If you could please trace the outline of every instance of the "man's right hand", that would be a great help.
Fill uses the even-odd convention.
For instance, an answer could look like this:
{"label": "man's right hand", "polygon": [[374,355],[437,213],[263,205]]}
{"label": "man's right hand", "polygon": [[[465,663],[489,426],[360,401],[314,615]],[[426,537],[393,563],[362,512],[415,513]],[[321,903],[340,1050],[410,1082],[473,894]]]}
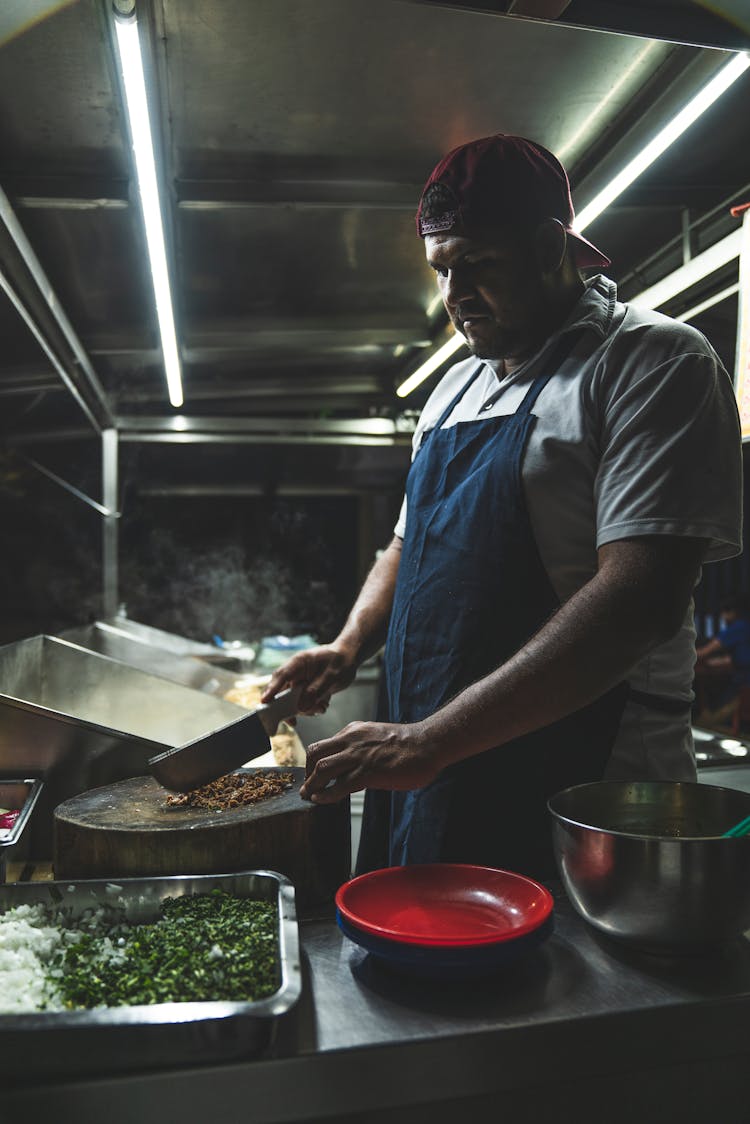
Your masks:
{"label": "man's right hand", "polygon": [[303,687],[298,706],[299,713],[312,716],[324,713],[328,706],[331,695],[347,687],[355,677],[357,666],[353,656],[344,649],[332,644],[318,647],[299,652],[274,673],[262,696],[262,702],[269,702],[282,691],[294,687]]}
{"label": "man's right hand", "polygon": [[376,652],[385,640],[401,554],[401,539],[395,537],[373,566],[341,632],[332,643],[297,653],[273,675],[262,696],[262,702],[268,702],[286,688],[303,687],[298,706],[299,714],[319,715],[326,710],[332,694],[342,690],[353,681],[359,664]]}

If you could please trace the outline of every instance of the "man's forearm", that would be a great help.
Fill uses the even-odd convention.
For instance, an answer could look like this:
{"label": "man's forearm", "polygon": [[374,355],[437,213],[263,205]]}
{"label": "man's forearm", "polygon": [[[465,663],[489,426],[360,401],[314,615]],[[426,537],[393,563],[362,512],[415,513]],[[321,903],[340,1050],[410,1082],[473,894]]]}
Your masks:
{"label": "man's forearm", "polygon": [[342,630],[334,642],[334,646],[347,650],[357,664],[372,656],[385,642],[392,605],[401,553],[401,539],[395,537],[372,567]]}
{"label": "man's forearm", "polygon": [[406,791],[429,785],[446,766],[548,725],[586,705],[623,679],[644,654],[679,631],[708,545],[705,540],[652,536],[604,545],[598,550],[599,566],[597,574],[562,607],[517,654],[485,678],[471,686],[430,717],[414,723],[353,722],[332,737],[308,747],[308,774],[300,795],[319,803],[332,803],[362,788]]}
{"label": "man's forearm", "polygon": [[[425,737],[432,740],[444,766],[509,741],[550,724],[593,701],[627,676],[632,667],[650,650],[673,634],[679,626],[675,612],[684,601],[683,614],[689,600],[692,578],[688,572],[668,614],[664,612],[658,582],[644,591],[643,583],[600,571],[592,580],[572,597],[517,654],[488,676],[469,687],[423,723]],[[696,557],[696,576],[701,558]]]}

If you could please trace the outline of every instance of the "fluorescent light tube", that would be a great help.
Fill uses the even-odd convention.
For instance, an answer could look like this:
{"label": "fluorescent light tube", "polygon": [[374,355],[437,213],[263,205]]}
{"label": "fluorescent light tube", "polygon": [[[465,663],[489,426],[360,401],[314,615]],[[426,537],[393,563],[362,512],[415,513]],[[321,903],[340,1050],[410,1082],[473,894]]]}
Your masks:
{"label": "fluorescent light tube", "polygon": [[629,305],[650,309],[656,309],[677,295],[723,266],[733,259],[739,257],[742,241],[742,229],[740,228],[695,257],[660,281],[629,300]]}
{"label": "fluorescent light tube", "polygon": [[679,321],[686,322],[691,320],[701,313],[739,292],[740,287],[739,282],[737,282],[710,297],[689,309],[685,312],[673,318]]}
{"label": "fluorescent light tube", "polygon": [[465,337],[457,333],[440,347],[397,388],[396,393],[399,397],[406,397],[431,374],[466,343]]}
{"label": "fluorescent light tube", "polygon": [[580,233],[600,214],[704,113],[750,66],[750,55],[739,53],[697,94],[688,103],[613,179],[579,214],[574,225]]}
{"label": "fluorescent light tube", "polygon": [[137,24],[135,19],[126,20],[115,18],[115,28],[132,143],[143,218],[168,390],[171,405],[178,409],[183,403],[181,368],[177,343],[161,209],[160,205],[154,152]]}
{"label": "fluorescent light tube", "polygon": [[442,304],[442,296],[438,291],[427,307],[426,312],[427,318],[431,320]]}

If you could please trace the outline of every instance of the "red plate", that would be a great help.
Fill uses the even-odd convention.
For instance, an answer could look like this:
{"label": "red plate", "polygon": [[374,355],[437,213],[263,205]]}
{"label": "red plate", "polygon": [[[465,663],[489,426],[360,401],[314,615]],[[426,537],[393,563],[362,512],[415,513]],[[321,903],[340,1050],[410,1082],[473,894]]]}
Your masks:
{"label": "red plate", "polygon": [[342,916],[351,924],[372,935],[411,944],[450,947],[465,947],[509,941],[533,931],[551,915],[554,902],[547,888],[523,875],[488,867],[459,864],[426,864],[382,869],[354,878],[340,887],[336,895],[336,904]]}

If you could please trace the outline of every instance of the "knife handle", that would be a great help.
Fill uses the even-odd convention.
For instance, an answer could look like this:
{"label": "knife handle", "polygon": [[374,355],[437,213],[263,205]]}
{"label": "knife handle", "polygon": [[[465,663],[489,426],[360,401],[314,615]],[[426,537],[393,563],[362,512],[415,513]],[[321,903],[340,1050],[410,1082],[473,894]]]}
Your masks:
{"label": "knife handle", "polygon": [[276,734],[280,720],[296,715],[299,699],[302,692],[302,687],[294,687],[282,693],[268,703],[258,707],[255,713],[260,720],[269,738]]}

